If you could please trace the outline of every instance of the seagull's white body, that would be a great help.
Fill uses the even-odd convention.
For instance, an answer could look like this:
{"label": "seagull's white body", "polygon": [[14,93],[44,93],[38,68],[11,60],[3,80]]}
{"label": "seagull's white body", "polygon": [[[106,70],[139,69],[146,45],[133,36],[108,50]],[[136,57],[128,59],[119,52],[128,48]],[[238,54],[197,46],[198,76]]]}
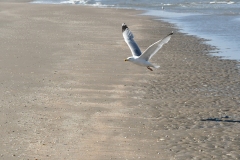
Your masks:
{"label": "seagull's white body", "polygon": [[171,34],[172,36],[173,32],[164,38],[156,42],[151,45],[142,53],[138,46],[134,40],[134,36],[125,23],[123,23],[122,26],[122,33],[125,41],[129,47],[131,51],[133,56],[132,57],[128,57],[125,61],[129,61],[133,63],[138,65],[147,67],[148,69],[152,71],[153,70],[149,67],[158,68],[161,66],[155,66],[148,61],[152,58],[152,56],[155,54],[159,51],[164,44],[168,43],[168,42],[171,38]]}

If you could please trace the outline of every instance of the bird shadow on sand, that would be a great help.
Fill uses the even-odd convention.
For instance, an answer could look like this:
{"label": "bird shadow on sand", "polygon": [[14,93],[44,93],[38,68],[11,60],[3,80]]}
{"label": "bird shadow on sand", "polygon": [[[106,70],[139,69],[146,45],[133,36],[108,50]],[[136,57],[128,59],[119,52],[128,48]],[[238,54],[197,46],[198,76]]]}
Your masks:
{"label": "bird shadow on sand", "polygon": [[225,117],[217,118],[213,118],[201,119],[201,121],[206,121],[219,122],[229,122],[236,123],[240,123],[240,120],[233,120],[228,118],[230,117],[226,116]]}

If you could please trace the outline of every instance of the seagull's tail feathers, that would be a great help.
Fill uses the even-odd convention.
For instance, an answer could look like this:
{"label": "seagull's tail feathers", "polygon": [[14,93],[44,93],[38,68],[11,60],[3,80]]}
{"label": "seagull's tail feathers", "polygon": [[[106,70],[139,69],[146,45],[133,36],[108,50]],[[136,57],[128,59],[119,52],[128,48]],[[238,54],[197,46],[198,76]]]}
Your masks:
{"label": "seagull's tail feathers", "polygon": [[160,68],[160,66],[152,66],[155,68]]}

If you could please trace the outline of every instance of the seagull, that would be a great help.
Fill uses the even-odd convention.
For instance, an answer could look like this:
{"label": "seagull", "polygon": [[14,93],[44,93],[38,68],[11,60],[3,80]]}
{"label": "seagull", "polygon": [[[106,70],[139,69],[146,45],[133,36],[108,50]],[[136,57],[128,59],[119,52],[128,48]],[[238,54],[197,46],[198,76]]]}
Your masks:
{"label": "seagull", "polygon": [[129,29],[127,25],[124,22],[122,25],[122,31],[123,37],[125,41],[129,47],[133,56],[132,57],[128,57],[125,61],[129,61],[133,63],[142,66],[146,66],[150,71],[154,71],[153,70],[151,67],[155,68],[159,68],[161,66],[156,66],[150,63],[149,61],[152,57],[154,55],[161,49],[164,44],[169,43],[167,42],[171,39],[171,35],[173,35],[173,32],[172,32],[164,38],[156,42],[151,45],[142,53],[137,44],[134,40],[134,37],[132,33]]}

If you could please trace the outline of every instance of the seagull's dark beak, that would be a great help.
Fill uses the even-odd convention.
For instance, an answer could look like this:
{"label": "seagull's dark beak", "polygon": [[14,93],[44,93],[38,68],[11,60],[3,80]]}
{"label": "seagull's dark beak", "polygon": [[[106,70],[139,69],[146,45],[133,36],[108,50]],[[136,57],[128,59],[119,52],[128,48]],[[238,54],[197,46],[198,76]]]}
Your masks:
{"label": "seagull's dark beak", "polygon": [[123,60],[126,61],[128,61],[128,59]]}

